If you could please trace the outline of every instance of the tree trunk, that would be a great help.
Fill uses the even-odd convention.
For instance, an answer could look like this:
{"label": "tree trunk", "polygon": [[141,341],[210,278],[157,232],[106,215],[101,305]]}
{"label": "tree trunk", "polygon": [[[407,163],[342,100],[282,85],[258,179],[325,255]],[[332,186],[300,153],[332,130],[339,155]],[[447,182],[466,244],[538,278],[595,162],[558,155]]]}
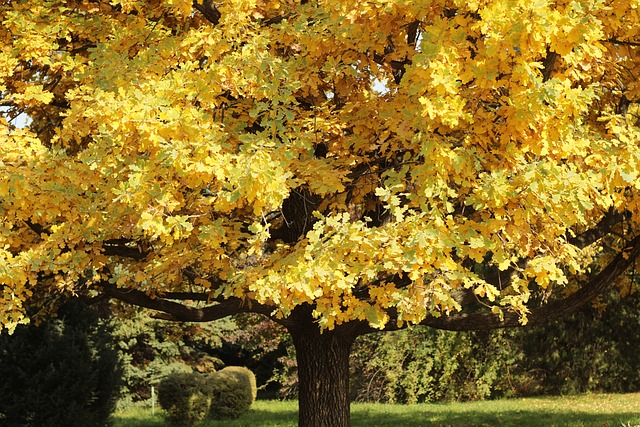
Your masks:
{"label": "tree trunk", "polygon": [[349,358],[351,346],[356,336],[350,328],[338,327],[331,331],[320,332],[316,324],[310,320],[307,327],[290,330],[295,347],[298,367],[299,395],[299,427],[350,427],[349,364]]}

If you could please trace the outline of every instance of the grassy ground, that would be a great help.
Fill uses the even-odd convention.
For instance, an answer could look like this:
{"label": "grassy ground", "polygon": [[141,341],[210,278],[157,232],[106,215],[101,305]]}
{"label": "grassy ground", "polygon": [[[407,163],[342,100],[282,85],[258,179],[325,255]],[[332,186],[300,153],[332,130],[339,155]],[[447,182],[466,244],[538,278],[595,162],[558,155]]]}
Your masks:
{"label": "grassy ground", "polygon": [[[443,404],[394,405],[372,404],[352,404],[352,426],[357,427],[425,427],[430,426],[451,427],[492,426],[563,427],[640,427],[640,393],[619,395],[607,394],[598,394],[564,397],[553,397]],[[297,402],[259,401],[252,406],[251,411],[239,420],[219,422],[206,422],[199,427],[297,427]],[[153,418],[149,408],[136,408],[115,415],[114,427],[161,427],[165,425],[161,414],[158,410]]]}

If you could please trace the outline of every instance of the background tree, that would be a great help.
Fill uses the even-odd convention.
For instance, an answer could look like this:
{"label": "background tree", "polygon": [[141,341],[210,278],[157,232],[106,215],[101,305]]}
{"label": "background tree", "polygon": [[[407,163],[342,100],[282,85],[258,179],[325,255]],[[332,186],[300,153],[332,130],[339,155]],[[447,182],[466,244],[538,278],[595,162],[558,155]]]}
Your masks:
{"label": "background tree", "polygon": [[[588,392],[603,393],[640,391],[640,357],[635,349],[640,337],[640,293],[628,287],[624,289],[612,289],[573,313],[546,324],[524,328],[458,332],[419,327],[364,335],[355,340],[350,354],[350,392],[352,401],[367,402],[400,403],[458,401],[522,397],[537,395],[563,395]],[[268,381],[270,396],[275,392],[280,398],[296,398],[298,391],[295,350],[285,329],[267,319],[257,322],[257,315],[239,323],[244,328],[224,338],[233,340],[247,359],[240,364],[261,367],[272,376],[265,376],[260,385]]]}
{"label": "background tree", "polygon": [[[457,330],[482,329],[541,322],[573,310],[605,290],[639,256],[639,139],[636,119],[639,13],[637,1],[432,1],[286,0],[196,1],[1,1],[0,6],[0,89],[6,118],[0,122],[0,281],[3,285],[0,320],[9,330],[25,320],[25,307],[47,303],[66,293],[112,298],[157,310],[169,320],[207,321],[250,310],[270,317],[289,330],[298,355],[300,425],[349,425],[348,358],[351,344],[358,335],[419,324]],[[28,129],[16,129],[11,119],[23,113],[33,120]]]}
{"label": "background tree", "polygon": [[48,320],[39,325],[19,325],[12,335],[0,333],[0,423],[7,427],[55,427],[59,426],[102,427],[110,424],[110,418],[118,398],[121,384],[122,360],[118,357],[111,326],[99,317],[97,312],[76,299],[71,299],[63,304],[57,314],[58,318]]}
{"label": "background tree", "polygon": [[211,354],[223,344],[223,338],[235,332],[237,327],[231,318],[209,323],[175,323],[152,319],[146,311],[134,313],[121,307],[116,313],[121,319],[114,320],[114,335],[121,355],[124,361],[122,396],[118,403],[120,407],[127,407],[133,402],[150,399],[151,395],[151,386],[157,387],[160,380],[173,372],[190,372],[211,373],[224,367],[224,362]]}

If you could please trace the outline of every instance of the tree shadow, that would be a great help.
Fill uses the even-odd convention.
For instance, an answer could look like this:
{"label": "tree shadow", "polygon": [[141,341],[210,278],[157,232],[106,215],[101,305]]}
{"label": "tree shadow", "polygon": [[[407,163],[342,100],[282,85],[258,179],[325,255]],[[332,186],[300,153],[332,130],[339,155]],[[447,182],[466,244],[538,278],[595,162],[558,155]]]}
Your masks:
{"label": "tree shadow", "polygon": [[114,415],[116,416],[112,416],[112,426],[115,427],[165,427],[166,424],[162,418],[153,418],[149,416],[143,415],[128,416],[124,417],[125,416]]}
{"label": "tree shadow", "polygon": [[[226,420],[217,420],[207,419],[195,427],[293,427],[297,427],[298,413],[297,409],[271,411],[255,409],[251,409],[250,411],[238,419]],[[113,427],[166,427],[167,425],[161,413],[152,416],[150,411],[141,411],[112,415]]]}

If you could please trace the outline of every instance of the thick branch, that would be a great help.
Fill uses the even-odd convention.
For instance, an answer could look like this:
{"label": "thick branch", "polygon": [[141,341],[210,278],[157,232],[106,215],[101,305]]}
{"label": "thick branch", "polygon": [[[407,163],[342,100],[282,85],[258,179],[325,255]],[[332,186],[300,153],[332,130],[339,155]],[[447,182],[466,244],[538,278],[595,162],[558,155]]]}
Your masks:
{"label": "thick branch", "polygon": [[[244,301],[238,298],[232,297],[216,304],[203,307],[195,307],[169,300],[163,297],[152,297],[141,291],[133,289],[118,288],[112,285],[106,285],[103,289],[105,294],[111,297],[127,303],[161,312],[157,317],[165,320],[197,322],[204,322],[216,320],[232,315],[245,312],[252,312],[267,315],[271,314],[274,308],[249,301]],[[199,294],[202,296],[197,298],[196,294],[191,294],[193,300],[201,300],[207,294]],[[169,296],[178,296],[181,294],[166,294]]]}
{"label": "thick branch", "polygon": [[[569,313],[573,312],[607,290],[611,284],[631,266],[640,254],[640,236],[638,236],[620,253],[593,279],[582,287],[576,292],[565,298],[557,300],[536,308],[532,308],[530,313],[527,317],[529,325],[541,324],[558,318]],[[421,324],[441,329],[464,331],[465,330],[484,330],[520,326],[520,317],[517,313],[509,312],[504,314],[504,320],[500,320],[498,316],[487,312],[478,312],[480,313],[460,314],[438,317],[427,317]],[[390,330],[397,327],[390,321]]]}
{"label": "thick branch", "polygon": [[628,41],[615,39],[609,38],[611,39],[602,40],[602,42],[610,43],[628,46],[636,47],[640,47],[640,42]]}
{"label": "thick branch", "polygon": [[558,54],[554,52],[547,48],[545,57],[542,62],[543,67],[542,72],[543,77],[543,81],[549,80],[553,72]]}
{"label": "thick branch", "polygon": [[208,302],[219,301],[211,297],[208,293],[196,292],[166,292],[162,294],[162,298],[170,300],[191,301],[203,301]]}
{"label": "thick branch", "polygon": [[217,25],[221,17],[221,13],[213,3],[212,0],[203,0],[202,4],[198,3],[197,0],[193,0],[193,7],[202,13],[205,18],[210,22],[215,25]]}
{"label": "thick branch", "polygon": [[621,213],[612,209],[593,227],[588,230],[568,239],[567,242],[581,249],[587,247],[611,232],[614,226],[624,221],[628,214],[627,212]]}
{"label": "thick branch", "polygon": [[149,253],[142,251],[138,248],[124,245],[110,245],[105,243],[103,246],[103,254],[110,256],[119,256],[139,260],[144,259]]}
{"label": "thick branch", "polygon": [[[110,239],[103,242],[102,243],[103,254],[110,256],[119,256],[139,260],[143,259],[148,255],[148,251],[141,250],[139,245],[135,246],[136,247],[130,245],[137,242],[130,239]],[[43,226],[26,219],[25,224],[35,233],[39,236],[43,234],[48,236],[51,235],[51,231]],[[70,250],[67,246],[64,251],[68,251]]]}

